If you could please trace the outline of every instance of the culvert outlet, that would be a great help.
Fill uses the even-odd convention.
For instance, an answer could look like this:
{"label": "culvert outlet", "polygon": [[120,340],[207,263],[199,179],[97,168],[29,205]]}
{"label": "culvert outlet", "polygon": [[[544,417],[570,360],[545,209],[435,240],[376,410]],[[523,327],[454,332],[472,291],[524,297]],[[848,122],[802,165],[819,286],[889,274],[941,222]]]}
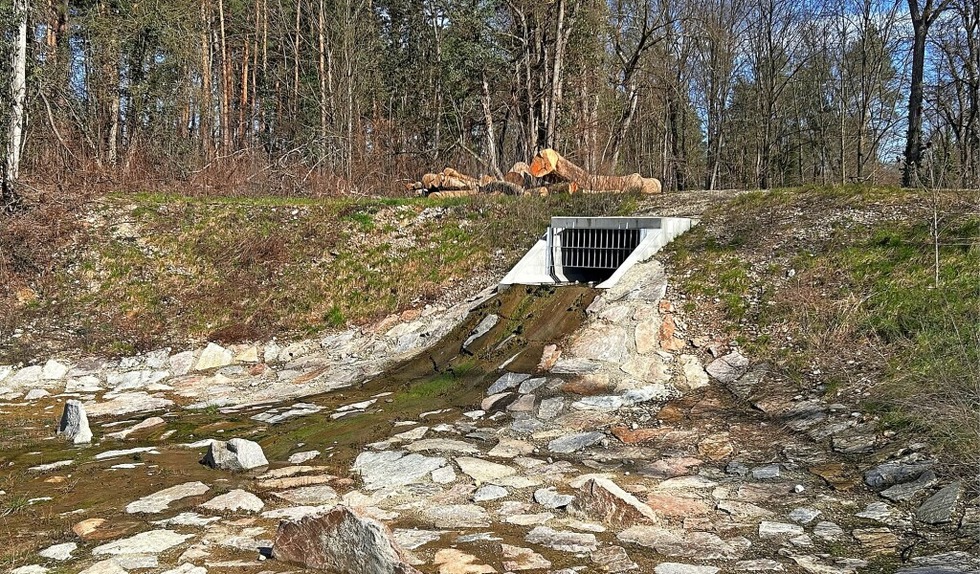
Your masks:
{"label": "culvert outlet", "polygon": [[575,283],[583,282],[596,283],[596,288],[609,288],[616,284],[625,272],[636,263],[649,259],[665,245],[692,227],[697,221],[686,218],[657,217],[553,217],[550,226],[544,235],[503,279],[501,285],[523,284],[528,285]]}

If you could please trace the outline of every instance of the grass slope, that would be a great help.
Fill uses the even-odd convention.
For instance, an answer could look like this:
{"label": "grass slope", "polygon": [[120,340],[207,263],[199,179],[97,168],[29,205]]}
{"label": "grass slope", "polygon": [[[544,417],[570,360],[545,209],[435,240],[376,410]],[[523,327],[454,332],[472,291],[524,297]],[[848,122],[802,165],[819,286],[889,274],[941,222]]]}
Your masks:
{"label": "grass slope", "polygon": [[673,273],[682,277],[677,289],[688,298],[688,311],[698,310],[695,319],[740,341],[756,359],[769,360],[802,388],[817,386],[828,396],[868,408],[889,429],[923,431],[933,435],[950,459],[976,469],[980,448],[980,215],[977,191],[936,195],[893,189],[845,187],[841,188],[809,188],[744,194],[706,212],[702,225],[679,240],[669,260]]}
{"label": "grass slope", "polygon": [[[61,348],[85,353],[120,354],[211,339],[226,342],[272,337],[301,337],[351,324],[360,324],[440,300],[456,301],[491,284],[542,234],[552,215],[584,214],[607,215],[635,211],[637,197],[624,195],[470,198],[439,201],[422,199],[334,199],[316,200],[265,198],[200,199],[169,194],[107,196],[77,215],[61,213],[44,221],[35,213],[33,226],[14,220],[0,236],[10,255],[6,279],[8,312],[0,314],[0,333],[10,334],[21,328],[20,336],[0,341],[0,363],[42,359],[44,353]],[[45,242],[37,243],[54,219],[67,228]]]}

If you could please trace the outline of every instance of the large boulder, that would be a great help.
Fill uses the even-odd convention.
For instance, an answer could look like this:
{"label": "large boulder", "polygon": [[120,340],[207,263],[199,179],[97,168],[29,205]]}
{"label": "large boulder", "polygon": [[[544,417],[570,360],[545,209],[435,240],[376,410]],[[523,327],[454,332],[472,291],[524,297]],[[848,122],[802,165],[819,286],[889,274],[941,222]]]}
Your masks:
{"label": "large boulder", "polygon": [[301,564],[308,568],[322,569],[341,574],[421,574],[410,565],[388,529],[378,521],[358,515],[346,506],[338,505],[326,513],[307,516],[297,520],[281,522],[273,544],[273,555],[278,560]]}
{"label": "large boulder", "polygon": [[212,441],[208,451],[201,463],[213,468],[235,471],[244,471],[266,466],[269,464],[260,445],[254,441],[238,438],[226,442],[220,441]]}
{"label": "large boulder", "polygon": [[85,409],[81,402],[77,400],[68,400],[65,405],[63,413],[59,424],[58,433],[75,444],[79,444],[90,443],[93,436],[89,424]]}

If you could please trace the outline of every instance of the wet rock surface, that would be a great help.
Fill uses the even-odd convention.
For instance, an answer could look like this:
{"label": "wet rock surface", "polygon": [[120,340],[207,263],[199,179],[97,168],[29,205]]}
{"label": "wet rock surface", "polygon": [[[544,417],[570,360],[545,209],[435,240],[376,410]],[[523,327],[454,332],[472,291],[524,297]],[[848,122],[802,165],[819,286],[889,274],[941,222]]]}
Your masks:
{"label": "wet rock surface", "polygon": [[[15,469],[27,478],[16,499],[0,492],[0,503],[32,511],[50,505],[64,529],[36,535],[38,542],[12,565],[24,573],[60,568],[75,572],[276,573],[325,568],[339,572],[646,572],[692,574],[723,572],[977,572],[977,487],[945,476],[925,446],[898,444],[859,413],[797,391],[732,343],[688,332],[680,304],[663,300],[667,279],[657,262],[634,267],[621,284],[587,304],[585,325],[571,337],[529,343],[501,333],[509,315],[496,309],[468,324],[455,345],[477,356],[499,346],[493,367],[468,392],[446,399],[436,387],[405,409],[406,391],[397,386],[349,388],[379,364],[352,356],[380,351],[354,336],[336,335],[326,347],[303,342],[149,354],[107,367],[99,360],[11,370],[0,383],[26,394],[41,387],[25,404],[56,420],[64,390],[97,409],[95,444],[65,445],[45,455],[45,441],[16,453]],[[391,348],[417,342],[437,318],[384,325]],[[242,400],[244,380],[256,381],[254,401]],[[329,393],[298,401],[297,387]],[[518,347],[534,348],[534,356],[513,360]],[[442,370],[424,382],[461,376]],[[169,409],[149,418],[144,407]],[[53,426],[37,435],[54,438]],[[352,370],[335,378],[342,363]],[[356,432],[360,442],[341,443]],[[184,423],[193,413],[204,422]]]}

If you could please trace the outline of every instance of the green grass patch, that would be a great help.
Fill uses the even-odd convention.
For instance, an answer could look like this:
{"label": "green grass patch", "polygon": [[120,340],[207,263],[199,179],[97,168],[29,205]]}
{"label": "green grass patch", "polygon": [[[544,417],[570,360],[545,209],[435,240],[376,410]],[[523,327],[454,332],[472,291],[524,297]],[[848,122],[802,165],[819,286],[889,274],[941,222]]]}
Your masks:
{"label": "green grass patch", "polygon": [[[897,223],[874,229],[865,240],[826,256],[850,279],[849,287],[867,295],[861,312],[855,316],[862,334],[879,339],[890,352],[887,372],[881,388],[883,395],[875,402],[886,423],[894,427],[932,428],[950,452],[976,457],[980,427],[980,309],[980,239],[980,216],[963,215],[940,232],[937,269],[935,244],[930,224],[921,222]],[[944,242],[943,236],[957,239]]]}
{"label": "green grass patch", "polygon": [[[846,186],[745,193],[706,213],[702,225],[675,242],[671,259],[679,290],[687,295],[686,312],[715,313],[722,326],[758,360],[772,360],[789,380],[804,384],[818,379],[828,399],[849,398],[876,413],[885,428],[929,433],[951,461],[976,465],[980,459],[980,339],[980,213],[969,192],[928,196],[911,190]],[[938,205],[939,239],[938,253],[931,205]],[[752,325],[758,336],[745,337],[745,324]],[[870,396],[863,395],[870,380]]]}
{"label": "green grass patch", "polygon": [[[739,256],[736,244],[731,243],[721,244],[710,238],[698,227],[675,242],[674,251],[678,268],[695,268],[698,272],[681,275],[678,279],[682,292],[695,295],[707,300],[717,301],[730,321],[732,327],[745,317],[748,310],[746,301],[751,285],[747,263]],[[694,300],[687,300],[684,307],[685,312],[696,312],[699,303]]]}
{"label": "green grass patch", "polygon": [[11,497],[3,503],[2,508],[0,511],[0,517],[5,517],[19,512],[29,507],[30,505],[28,496],[24,495],[17,495]]}

